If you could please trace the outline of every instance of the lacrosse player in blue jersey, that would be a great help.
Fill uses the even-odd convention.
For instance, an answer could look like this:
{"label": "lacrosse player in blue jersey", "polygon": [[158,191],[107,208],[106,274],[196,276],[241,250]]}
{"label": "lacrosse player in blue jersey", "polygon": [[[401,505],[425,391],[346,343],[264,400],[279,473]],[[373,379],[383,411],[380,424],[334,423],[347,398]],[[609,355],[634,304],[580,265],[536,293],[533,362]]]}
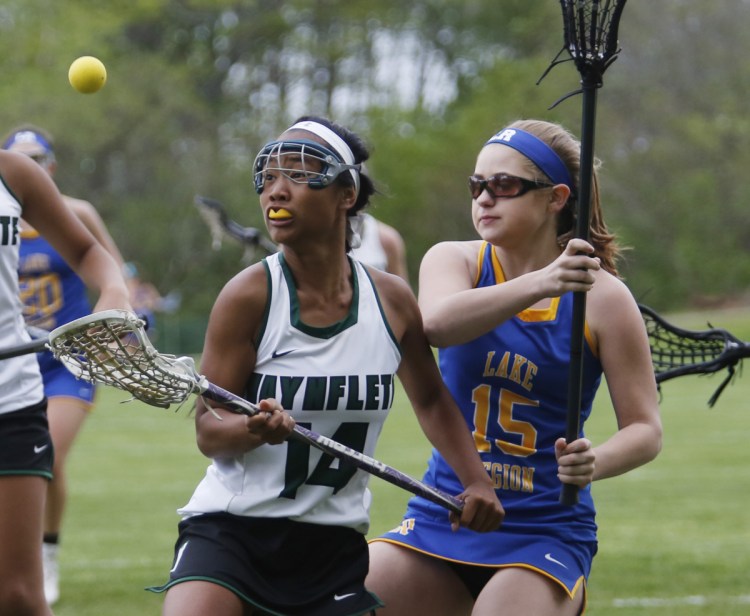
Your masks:
{"label": "lacrosse player in blue jersey", "polygon": [[[386,603],[383,616],[422,613],[433,616],[490,615],[576,616],[585,608],[585,585],[597,547],[594,503],[590,491],[591,482],[624,473],[653,459],[661,448],[661,424],[648,340],[636,302],[617,274],[618,245],[603,221],[595,175],[589,242],[573,238],[580,144],[557,124],[528,120],[514,123],[489,139],[480,151],[470,183],[472,219],[481,240],[439,243],[426,254],[421,265],[419,301],[428,338],[438,348],[441,373],[459,407],[507,515],[498,531],[480,535],[446,525],[435,507],[420,497],[410,499],[403,522],[371,543],[371,571],[366,583]],[[608,440],[596,446],[584,437],[565,443],[573,292],[587,292],[581,424],[588,417],[601,377],[605,375],[619,430]],[[455,476],[439,452],[433,451],[424,481],[451,493],[457,486]],[[580,487],[580,502],[572,507],[559,503],[562,482]]]}

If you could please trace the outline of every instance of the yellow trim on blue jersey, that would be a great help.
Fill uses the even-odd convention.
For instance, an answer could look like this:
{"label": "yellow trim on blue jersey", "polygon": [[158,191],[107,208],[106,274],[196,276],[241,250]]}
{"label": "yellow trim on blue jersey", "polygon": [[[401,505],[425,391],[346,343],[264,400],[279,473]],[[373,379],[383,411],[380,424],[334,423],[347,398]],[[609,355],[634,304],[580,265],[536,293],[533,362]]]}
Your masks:
{"label": "yellow trim on blue jersey", "polygon": [[[473,288],[476,288],[479,283],[482,272],[482,266],[484,258],[484,254],[488,243],[485,241],[483,241],[477,254],[477,269],[475,279],[473,284]],[[494,255],[494,248],[493,250],[493,257]]]}
{"label": "yellow trim on blue jersey", "polygon": [[[559,304],[559,297],[553,297],[548,308],[528,308],[521,311],[515,316],[526,322],[540,322],[553,320],[556,316]],[[501,264],[493,247],[491,251],[492,266],[496,284],[499,284],[507,281]]]}
{"label": "yellow trim on blue jersey", "polygon": [[595,357],[599,358],[598,350],[598,346],[595,341],[594,337],[589,328],[587,320],[584,323],[584,336],[587,343],[592,353]]}
{"label": "yellow trim on blue jersey", "polygon": [[22,229],[20,235],[22,239],[35,239],[40,237],[40,233],[34,229]]}
{"label": "yellow trim on blue jersey", "polygon": [[[524,322],[541,322],[554,320],[556,316],[560,301],[560,297],[553,297],[548,308],[527,308],[515,315]],[[491,251],[492,266],[496,284],[506,282],[506,278],[501,264],[493,247]],[[589,347],[593,355],[598,358],[598,347],[588,325],[588,322],[584,322],[584,336]],[[474,284],[475,288],[478,283],[481,273],[483,258],[488,242],[484,241],[481,246],[477,258],[477,277]]]}

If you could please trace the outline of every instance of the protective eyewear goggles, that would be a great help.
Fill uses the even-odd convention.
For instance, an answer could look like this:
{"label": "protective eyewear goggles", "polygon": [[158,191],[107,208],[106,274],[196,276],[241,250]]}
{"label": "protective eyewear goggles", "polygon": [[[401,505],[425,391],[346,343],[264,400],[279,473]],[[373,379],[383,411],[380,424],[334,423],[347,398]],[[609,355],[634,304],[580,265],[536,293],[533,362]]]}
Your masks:
{"label": "protective eyewear goggles", "polygon": [[486,190],[491,197],[495,199],[501,198],[508,199],[519,197],[532,190],[553,187],[551,183],[527,179],[503,173],[500,173],[485,179],[475,176],[469,176],[468,183],[470,192],[473,199],[478,199],[482,193]]}
{"label": "protective eyewear goggles", "polygon": [[262,193],[267,180],[273,180],[277,172],[295,183],[306,184],[313,189],[322,189],[329,186],[342,172],[359,173],[361,165],[346,165],[335,152],[316,142],[307,140],[286,140],[270,142],[259,152],[253,164],[254,182],[255,189],[258,194]]}

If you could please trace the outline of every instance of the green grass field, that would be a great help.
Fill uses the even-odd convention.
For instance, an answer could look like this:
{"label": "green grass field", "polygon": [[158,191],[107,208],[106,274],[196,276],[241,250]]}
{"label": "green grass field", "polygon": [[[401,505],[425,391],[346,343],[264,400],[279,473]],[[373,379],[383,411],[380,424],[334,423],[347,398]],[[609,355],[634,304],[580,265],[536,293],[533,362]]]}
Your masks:
{"label": "green grass field", "polygon": [[[655,462],[625,476],[598,483],[593,488],[599,511],[600,546],[590,581],[589,615],[730,616],[750,613],[750,375],[740,375],[711,410],[705,404],[723,376],[681,378],[664,384],[662,410],[665,432],[664,450]],[[127,395],[112,389],[100,389],[99,405],[84,429],[70,459],[70,499],[63,533],[61,600],[55,608],[57,616],[158,615],[162,597],[143,591],[144,587],[164,581],[170,567],[177,522],[176,508],[185,503],[208,463],[195,448],[192,423],[187,406],[176,413],[133,402],[121,404]],[[423,471],[428,449],[401,392],[387,424],[376,455],[384,461],[418,477]],[[376,478],[372,480],[374,499],[371,535],[397,525],[408,495]],[[613,416],[604,390],[587,429],[595,444],[614,430]],[[750,339],[750,317],[740,313],[712,314],[713,325],[726,327],[744,339]],[[688,314],[675,321],[686,327],[704,327],[706,316]]]}

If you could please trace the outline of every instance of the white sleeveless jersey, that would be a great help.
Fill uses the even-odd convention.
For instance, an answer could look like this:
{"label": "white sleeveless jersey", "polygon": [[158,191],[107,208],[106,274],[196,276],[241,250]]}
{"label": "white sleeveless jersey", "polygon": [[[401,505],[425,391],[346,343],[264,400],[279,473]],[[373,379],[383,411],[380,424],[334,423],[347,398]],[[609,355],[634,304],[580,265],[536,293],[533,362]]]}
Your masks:
{"label": "white sleeveless jersey", "polygon": [[[258,346],[256,369],[249,381],[246,397],[253,401],[275,397],[299,424],[371,456],[392,403],[395,375],[401,359],[400,349],[386,320],[374,285],[362,265],[351,259],[354,289],[350,313],[341,321],[325,328],[310,327],[300,321],[298,300],[292,277],[281,252],[264,259],[268,275],[269,299]],[[264,445],[238,458],[214,460],[190,501],[179,513],[186,515],[219,511],[248,516],[289,518],[297,521],[351,527],[365,534],[369,526],[370,491],[367,487],[369,475],[337,460],[308,445],[291,440],[279,445]]]}
{"label": "white sleeveless jersey", "polygon": [[[24,326],[18,281],[18,266],[19,256],[21,205],[0,176],[0,348],[8,348],[31,340]],[[43,396],[43,387],[36,357],[34,353],[0,361],[0,413],[8,413],[39,402]]]}
{"label": "white sleeveless jersey", "polygon": [[377,220],[369,214],[363,213],[359,215],[364,219],[361,230],[361,245],[357,248],[351,250],[350,255],[359,261],[383,271],[387,271],[388,263],[388,258],[384,248],[381,242],[380,237]]}

